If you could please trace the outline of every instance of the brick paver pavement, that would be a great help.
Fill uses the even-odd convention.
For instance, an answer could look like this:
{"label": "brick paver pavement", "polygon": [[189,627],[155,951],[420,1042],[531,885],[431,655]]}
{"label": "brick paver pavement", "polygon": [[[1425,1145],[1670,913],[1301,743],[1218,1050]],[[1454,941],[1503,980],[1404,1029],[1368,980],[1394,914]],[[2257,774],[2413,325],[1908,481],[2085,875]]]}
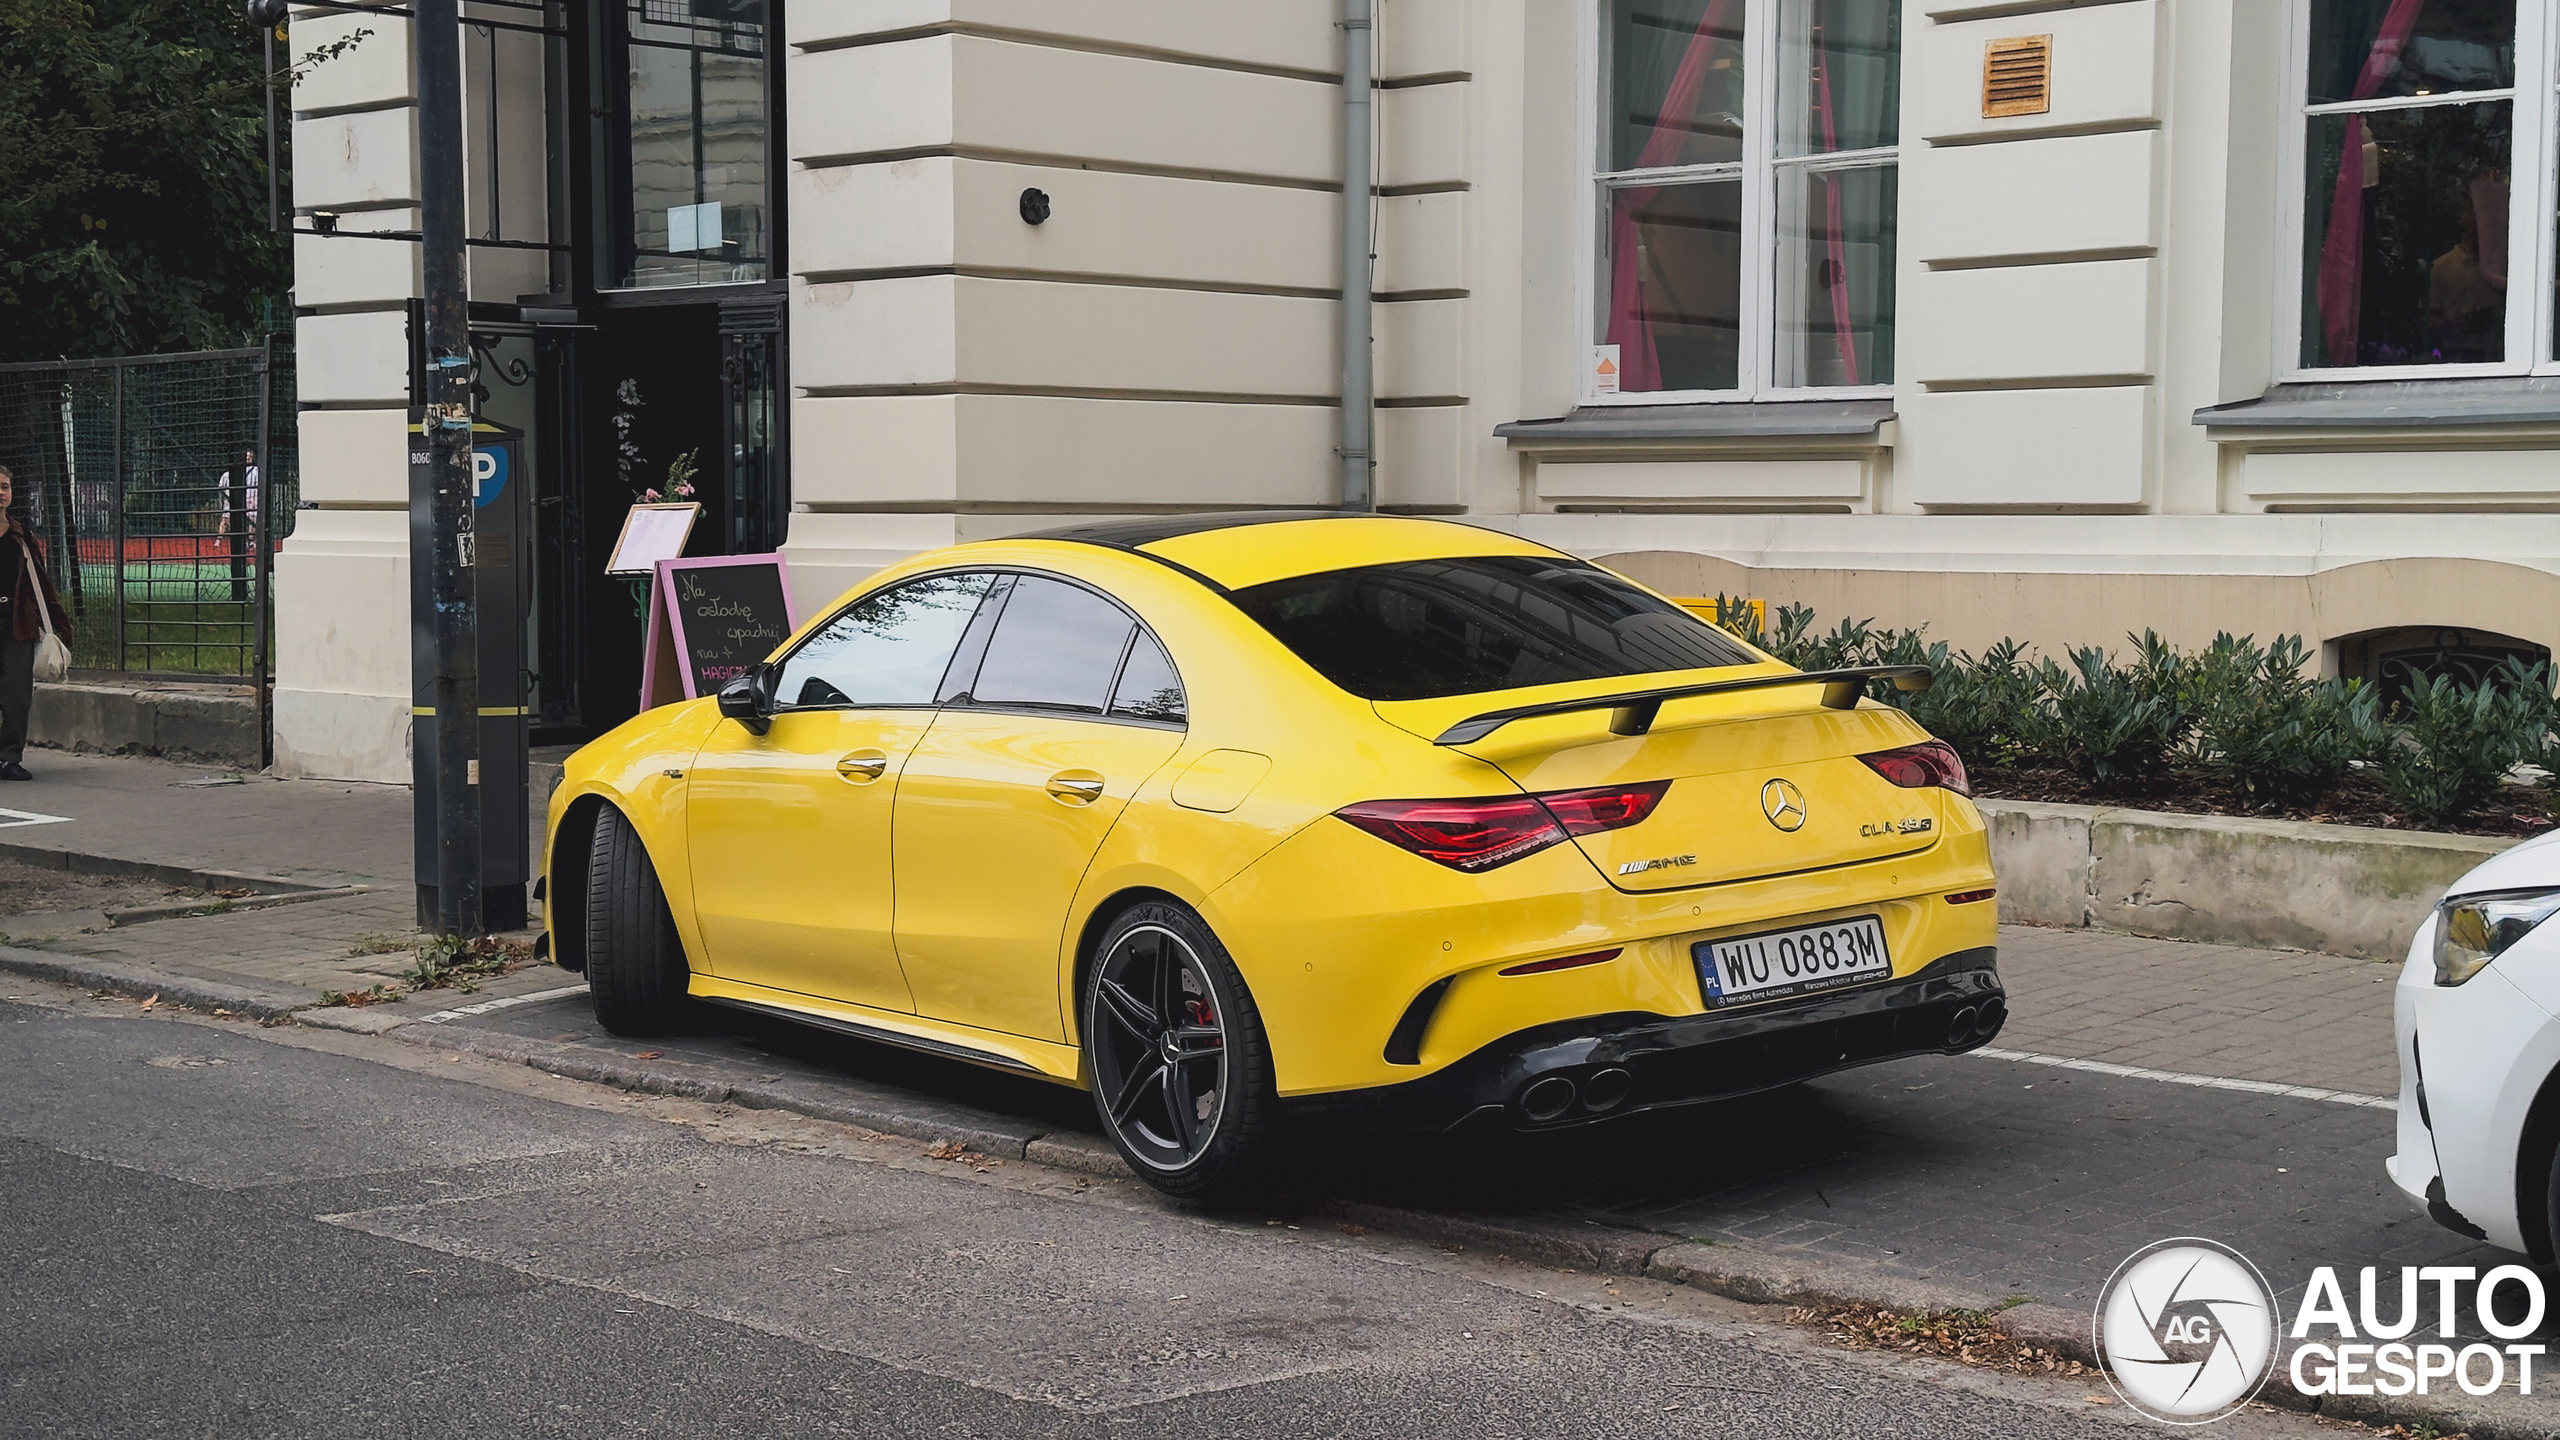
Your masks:
{"label": "brick paver pavement", "polygon": [[2391,1096],[2399,1089],[2390,1013],[2399,965],[2302,952],[2260,950],[2025,926],[2003,926],[1999,964],[2011,998],[2011,1017],[1996,1046],[2146,1068]]}

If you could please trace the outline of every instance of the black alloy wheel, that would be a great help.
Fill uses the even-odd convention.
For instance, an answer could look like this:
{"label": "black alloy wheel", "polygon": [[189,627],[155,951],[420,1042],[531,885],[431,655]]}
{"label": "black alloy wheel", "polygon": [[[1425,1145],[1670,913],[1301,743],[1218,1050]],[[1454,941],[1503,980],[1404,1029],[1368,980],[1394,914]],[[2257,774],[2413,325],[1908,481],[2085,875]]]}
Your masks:
{"label": "black alloy wheel", "polygon": [[1083,1031],[1098,1115],[1115,1144],[1144,1179],[1173,1195],[1204,1198],[1239,1195],[1268,1152],[1276,1107],[1270,1060],[1257,1013],[1224,948],[1196,916],[1176,906],[1156,903],[1137,906],[1118,920],[1103,939],[1088,979]]}

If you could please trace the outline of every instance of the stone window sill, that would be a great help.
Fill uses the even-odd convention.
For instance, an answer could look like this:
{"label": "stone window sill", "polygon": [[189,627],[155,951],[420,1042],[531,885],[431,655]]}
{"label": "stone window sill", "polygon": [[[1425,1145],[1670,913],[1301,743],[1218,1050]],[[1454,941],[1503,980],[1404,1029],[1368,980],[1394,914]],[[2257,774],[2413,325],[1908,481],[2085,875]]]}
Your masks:
{"label": "stone window sill", "polygon": [[1585,446],[1635,442],[1714,442],[1783,440],[1840,441],[1874,436],[1868,443],[1888,444],[1894,409],[1891,399],[1833,400],[1682,405],[1580,407],[1561,417],[1519,421],[1496,426],[1494,434],[1518,446]]}
{"label": "stone window sill", "polygon": [[2268,431],[2417,430],[2490,426],[2560,427],[2560,376],[2278,384],[2258,398],[2198,409],[2191,420],[2215,438],[2246,441]]}

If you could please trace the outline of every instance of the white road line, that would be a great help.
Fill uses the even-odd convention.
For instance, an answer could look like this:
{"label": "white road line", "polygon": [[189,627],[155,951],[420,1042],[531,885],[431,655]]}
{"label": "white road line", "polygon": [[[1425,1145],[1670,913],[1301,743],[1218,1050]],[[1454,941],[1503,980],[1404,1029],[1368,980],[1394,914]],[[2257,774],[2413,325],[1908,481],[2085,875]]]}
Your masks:
{"label": "white road line", "polygon": [[67,817],[7,809],[0,809],[0,828],[53,823],[68,823],[73,817]]}
{"label": "white road line", "polygon": [[480,1015],[524,1005],[584,994],[589,987],[582,984],[497,999],[429,1014],[412,1023],[443,1023],[456,1019]]}
{"label": "white road line", "polygon": [[2143,1079],[2198,1087],[2294,1098],[2397,1111],[2399,1102],[2394,1098],[2325,1089],[2158,1070],[2027,1052],[2020,1052],[1986,1047],[1966,1053],[1981,1058],[2089,1072],[2122,1078]]}

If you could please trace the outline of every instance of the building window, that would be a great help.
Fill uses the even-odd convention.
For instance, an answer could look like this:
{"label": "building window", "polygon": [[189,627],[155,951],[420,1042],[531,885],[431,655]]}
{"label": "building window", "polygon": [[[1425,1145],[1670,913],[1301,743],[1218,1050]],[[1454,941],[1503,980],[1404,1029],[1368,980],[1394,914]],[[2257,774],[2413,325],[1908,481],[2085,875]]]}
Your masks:
{"label": "building window", "polygon": [[1596,354],[1586,385],[1588,399],[1723,400],[1885,388],[1892,380],[1899,96],[1900,0],[1600,0],[1595,84],[1600,116],[1594,143]]}
{"label": "building window", "polygon": [[2369,375],[2522,373],[2551,361],[2549,283],[2510,284],[2510,276],[2546,276],[2555,194],[2550,139],[2555,68],[2549,7],[2506,0],[2295,0],[2291,13],[2301,60],[2291,77],[2299,116],[2299,308],[2284,368]]}
{"label": "building window", "polygon": [[619,46],[625,105],[615,132],[617,256],[610,284],[624,289],[762,281],[768,273],[768,104],[765,0],[612,0],[622,19]]}

